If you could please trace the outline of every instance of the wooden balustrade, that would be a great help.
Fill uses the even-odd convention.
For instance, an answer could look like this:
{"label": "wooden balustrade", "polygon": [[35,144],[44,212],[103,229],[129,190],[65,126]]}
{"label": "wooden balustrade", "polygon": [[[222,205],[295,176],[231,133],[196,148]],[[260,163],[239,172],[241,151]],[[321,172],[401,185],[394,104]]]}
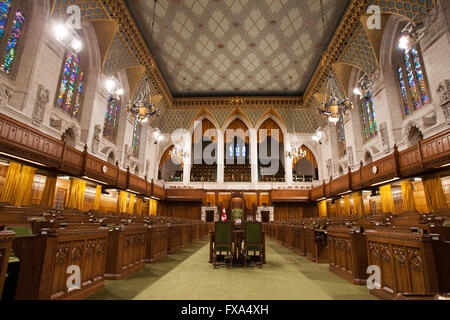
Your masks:
{"label": "wooden balustrade", "polygon": [[312,201],[316,201],[324,197],[324,185],[319,185],[321,186],[317,186],[311,189],[311,199]]}
{"label": "wooden balustrade", "polygon": [[[14,253],[20,260],[20,270],[14,299],[36,300],[71,299],[81,299],[103,288],[108,239],[108,230],[104,228],[87,227],[83,228],[48,230],[43,229],[39,234],[35,235],[15,238],[13,244]],[[73,265],[78,266],[81,272],[81,289],[69,291],[67,286],[68,272],[68,267]]]}
{"label": "wooden balustrade", "polygon": [[366,274],[368,264],[367,259],[367,255],[366,236],[354,230],[344,226],[331,226],[327,228],[328,249],[329,263],[329,270],[350,282],[354,284],[363,285],[366,283],[367,273]]}
{"label": "wooden balustrade", "polygon": [[109,232],[108,241],[108,251],[106,269],[105,278],[114,280],[121,279],[138,270],[145,266],[146,252],[146,246],[147,242],[146,237],[148,228],[144,225],[128,225],[120,227],[116,227]]}
{"label": "wooden balustrade", "polygon": [[155,224],[157,225],[152,225],[148,227],[147,232],[147,240],[146,255],[145,262],[150,263],[155,262],[164,257],[168,255],[169,239],[169,226],[166,224]]}
{"label": "wooden balustrade", "polygon": [[273,202],[308,202],[310,199],[310,190],[288,189],[280,189],[278,190],[276,189],[271,191],[271,198]]}
{"label": "wooden balustrade", "polygon": [[200,189],[167,189],[166,192],[166,200],[187,201],[194,201],[203,202],[204,196],[204,190]]}
{"label": "wooden balustrade", "polygon": [[0,231],[0,299],[1,299],[3,291],[8,265],[13,238],[15,237],[15,233],[14,232],[3,230],[5,231]]}
{"label": "wooden balustrade", "polygon": [[330,193],[333,194],[338,194],[347,191],[351,189],[350,176],[351,175],[347,174],[335,179],[331,180],[330,185]]}

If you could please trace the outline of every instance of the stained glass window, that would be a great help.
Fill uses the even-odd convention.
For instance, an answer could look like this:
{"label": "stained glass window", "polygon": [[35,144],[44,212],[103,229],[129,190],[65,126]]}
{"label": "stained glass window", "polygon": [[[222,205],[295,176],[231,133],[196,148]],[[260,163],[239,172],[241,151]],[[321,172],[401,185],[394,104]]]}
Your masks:
{"label": "stained glass window", "polygon": [[232,144],[229,146],[229,157],[231,160],[234,156],[234,148]]}
{"label": "stained glass window", "polygon": [[6,27],[8,20],[9,15],[11,8],[11,0],[6,0],[8,1],[0,1],[0,40],[2,40],[5,32]]}
{"label": "stained glass window", "polygon": [[77,119],[81,108],[82,97],[86,79],[86,74],[80,71],[80,56],[71,52],[67,54],[62,72],[60,85],[58,95],[56,101],[56,106],[70,114]]}
{"label": "stained glass window", "polygon": [[0,43],[2,50],[0,54],[1,62],[0,69],[5,73],[10,74],[12,70],[13,64],[17,55],[17,52],[20,40],[23,34],[23,30],[25,22],[25,17],[23,9],[23,4],[19,2],[14,2],[10,0],[5,1],[0,1]]}
{"label": "stained glass window", "polygon": [[427,92],[425,76],[419,52],[417,46],[408,51],[406,50],[403,52],[402,63],[397,70],[400,87],[405,110],[405,112],[408,116],[413,111],[418,109],[422,106],[431,102]]}
{"label": "stained glass window", "polygon": [[337,128],[338,145],[339,149],[339,153],[340,157],[342,157],[346,155],[346,143],[344,127],[344,121],[342,116],[340,116],[339,120],[336,126]]}
{"label": "stained glass window", "polygon": [[141,126],[137,120],[136,120],[133,133],[133,138],[132,145],[134,156],[137,157],[139,156],[140,145],[141,131]]}
{"label": "stained glass window", "polygon": [[374,108],[372,92],[370,91],[363,99],[361,103],[361,112],[364,137],[366,141],[369,140],[378,134],[378,130],[377,123],[375,119],[375,115]]}
{"label": "stained glass window", "polygon": [[245,159],[247,151],[246,149],[246,146],[247,145],[243,144],[242,149],[242,157],[244,157]]}
{"label": "stained glass window", "polygon": [[239,144],[236,144],[235,150],[235,154],[236,158],[240,157],[240,148]]}
{"label": "stained glass window", "polygon": [[115,100],[110,98],[108,101],[108,104],[106,110],[103,131],[103,136],[110,141],[113,142],[115,138],[118,122],[118,115],[119,107]]}

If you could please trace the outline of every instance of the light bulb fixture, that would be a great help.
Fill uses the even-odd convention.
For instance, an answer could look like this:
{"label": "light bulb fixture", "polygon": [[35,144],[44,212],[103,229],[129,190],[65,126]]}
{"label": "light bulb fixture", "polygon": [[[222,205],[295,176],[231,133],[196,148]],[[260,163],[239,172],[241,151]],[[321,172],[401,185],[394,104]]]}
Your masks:
{"label": "light bulb fixture", "polygon": [[162,99],[162,95],[152,95],[149,83],[149,79],[147,76],[144,81],[144,85],[140,92],[134,100],[130,101],[127,107],[127,112],[134,116],[141,124],[146,124],[155,117],[159,116],[159,109],[158,105]]}
{"label": "light bulb fixture", "polygon": [[409,51],[416,46],[419,41],[425,36],[425,26],[423,22],[417,23],[415,21],[417,13],[411,20],[403,29],[401,32],[402,36],[400,37],[398,47],[402,50]]}
{"label": "light bulb fixture", "polygon": [[359,88],[357,87],[355,87],[353,91],[353,92],[355,95],[359,95],[361,98],[363,95],[363,94]]}
{"label": "light bulb fixture", "polygon": [[71,45],[72,49],[76,52],[80,52],[82,50],[83,46],[82,41],[78,39],[73,39],[71,43]]}
{"label": "light bulb fixture", "polygon": [[312,137],[312,139],[316,142],[321,143],[321,141],[323,137],[323,132],[321,128],[319,127],[316,131]]}
{"label": "light bulb fixture", "polygon": [[403,36],[399,39],[399,48],[402,50],[408,50],[410,42],[409,37],[410,36],[405,35]]}
{"label": "light bulb fixture", "polygon": [[318,109],[319,114],[327,116],[330,123],[336,124],[339,120],[341,116],[350,112],[353,108],[353,104],[350,99],[344,97],[340,90],[338,88],[337,81],[331,73],[330,73],[328,77],[327,84],[326,93],[325,91],[324,101]]}
{"label": "light bulb fixture", "polygon": [[124,93],[124,91],[120,84],[118,80],[117,80],[113,77],[109,78],[105,81],[105,87],[108,92],[110,96],[110,99],[119,100],[121,99],[121,97]]}
{"label": "light bulb fixture", "polygon": [[68,50],[77,53],[81,52],[83,48],[83,43],[78,35],[76,31],[66,24],[62,22],[58,21],[53,23],[52,27],[54,36],[56,40]]}
{"label": "light bulb fixture", "polygon": [[69,34],[69,31],[65,24],[61,23],[55,23],[53,26],[53,30],[55,38],[59,41],[64,41]]}
{"label": "light bulb fixture", "polygon": [[163,140],[164,138],[159,129],[157,128],[155,129],[154,129],[153,133],[153,137],[156,142],[159,142]]}

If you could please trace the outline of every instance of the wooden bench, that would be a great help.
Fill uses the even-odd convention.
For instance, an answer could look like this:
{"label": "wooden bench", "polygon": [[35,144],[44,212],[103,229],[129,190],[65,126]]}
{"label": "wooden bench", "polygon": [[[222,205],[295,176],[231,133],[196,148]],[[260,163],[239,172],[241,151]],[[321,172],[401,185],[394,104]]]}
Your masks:
{"label": "wooden bench", "polygon": [[14,232],[5,230],[1,230],[0,233],[0,299],[1,299],[3,292],[4,285],[7,271],[12,244],[15,234]]}

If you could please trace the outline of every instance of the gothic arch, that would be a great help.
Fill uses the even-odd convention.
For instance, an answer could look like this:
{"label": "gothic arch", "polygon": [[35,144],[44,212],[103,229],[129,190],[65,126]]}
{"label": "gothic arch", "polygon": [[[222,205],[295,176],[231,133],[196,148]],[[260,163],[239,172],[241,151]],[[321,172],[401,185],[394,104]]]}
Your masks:
{"label": "gothic arch", "polygon": [[227,119],[224,123],[222,127],[222,132],[225,133],[230,124],[236,119],[238,119],[242,120],[247,127],[247,129],[250,129],[254,127],[251,124],[251,123],[247,117],[242,111],[240,108],[236,107],[230,114]]}
{"label": "gothic arch", "polygon": [[391,105],[396,107],[391,108],[395,120],[403,120],[406,116],[403,109],[403,103],[401,95],[399,82],[396,73],[396,67],[400,54],[398,46],[398,42],[402,26],[410,21],[409,19],[402,15],[392,14],[388,20],[385,28],[381,45],[380,60],[380,70],[383,76],[383,81],[387,91]]}

